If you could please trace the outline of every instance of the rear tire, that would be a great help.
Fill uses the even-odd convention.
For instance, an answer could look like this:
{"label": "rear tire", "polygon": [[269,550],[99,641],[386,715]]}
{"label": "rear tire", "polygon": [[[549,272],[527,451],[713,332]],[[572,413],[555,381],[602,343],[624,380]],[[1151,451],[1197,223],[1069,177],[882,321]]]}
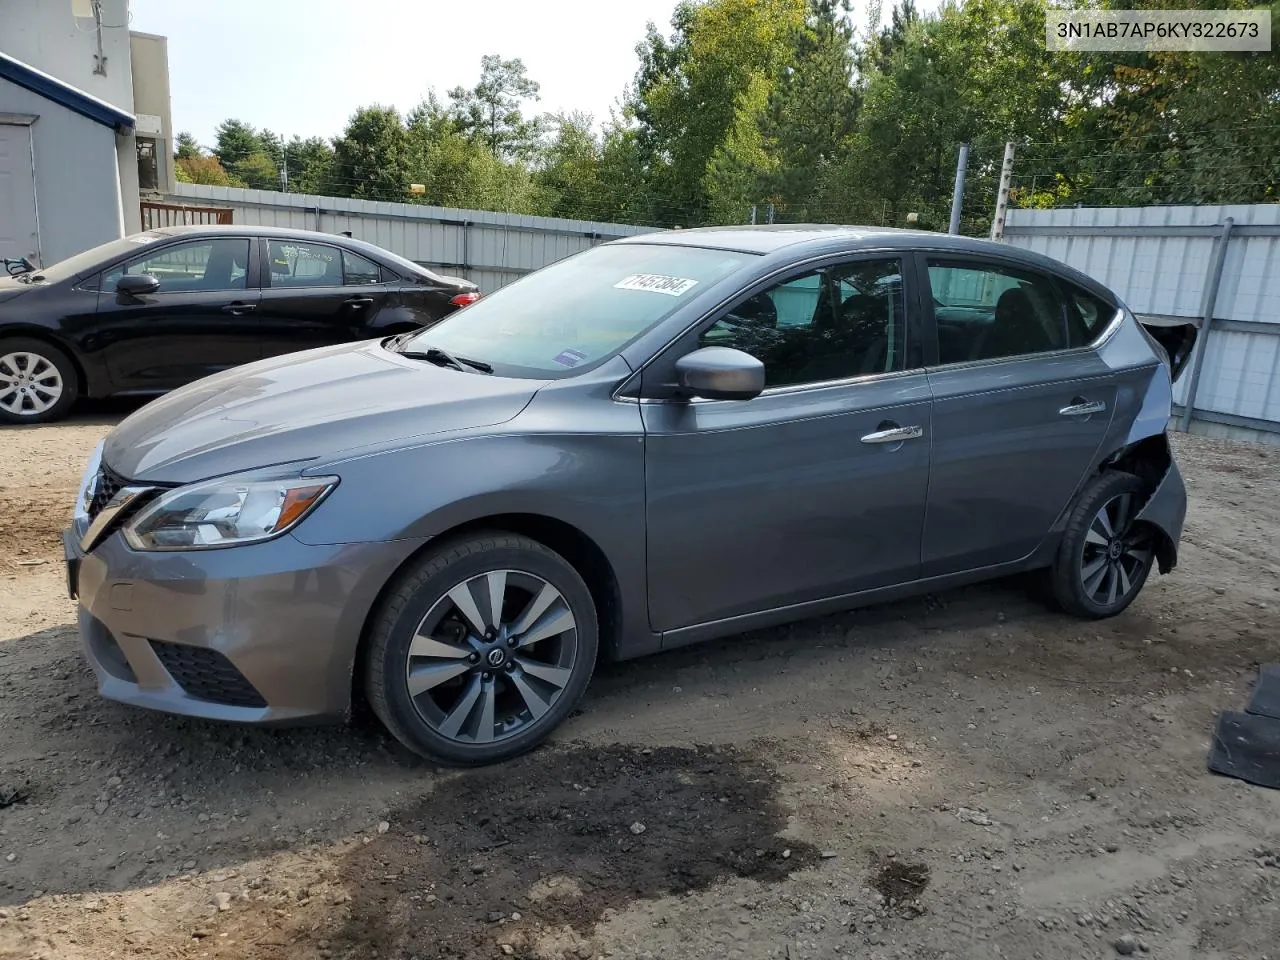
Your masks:
{"label": "rear tire", "polygon": [[70,358],[60,349],[44,341],[32,338],[17,337],[0,339],[0,423],[15,424],[37,424],[50,422],[63,418],[74,404],[79,392],[78,374]]}
{"label": "rear tire", "polygon": [[598,647],[598,619],[590,591],[576,570],[553,550],[524,536],[492,531],[447,543],[412,566],[390,590],[374,620],[363,664],[367,701],[394,738],[421,756],[450,765],[479,765],[510,759],[539,745],[577,705],[592,675]]}
{"label": "rear tire", "polygon": [[1133,520],[1140,507],[1145,489],[1143,482],[1133,474],[1107,470],[1087,486],[1071,512],[1050,573],[1050,583],[1055,601],[1064,611],[1083,619],[1102,619],[1119,614],[1135,599],[1147,579],[1155,559],[1155,545],[1150,530]]}

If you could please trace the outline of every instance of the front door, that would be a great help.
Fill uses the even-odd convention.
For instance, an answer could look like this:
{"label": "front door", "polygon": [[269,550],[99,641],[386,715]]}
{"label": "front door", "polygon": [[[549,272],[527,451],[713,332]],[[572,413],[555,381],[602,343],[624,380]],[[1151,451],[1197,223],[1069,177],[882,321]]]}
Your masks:
{"label": "front door", "polygon": [[[152,240],[140,255],[106,270],[99,281],[98,309],[99,347],[117,392],[161,392],[260,357],[255,313],[258,301],[257,266],[252,257],[249,237],[207,237],[167,243]],[[118,293],[115,286],[123,275],[151,274],[159,280],[158,291],[139,297]]]}
{"label": "front door", "polygon": [[31,129],[29,125],[0,123],[0,258],[39,257],[39,240],[32,150]]}
{"label": "front door", "polygon": [[270,356],[372,337],[371,324],[388,299],[389,285],[384,283],[379,266],[337,246],[290,239],[264,239],[266,250],[263,291],[259,314],[262,356]]}
{"label": "front door", "polygon": [[1115,376],[1091,348],[1077,343],[1058,286],[1042,275],[997,263],[971,259],[938,258],[927,261],[939,355],[928,376],[934,397],[933,459],[922,558],[924,577],[982,568],[1024,558],[1038,547],[1080,483],[1108,429],[1116,400]]}
{"label": "front door", "polygon": [[766,391],[751,401],[663,400],[641,404],[645,429],[649,599],[652,628],[664,631],[912,580],[918,576],[920,542],[928,480],[931,426],[929,387],[909,339],[916,331],[898,259],[876,258],[842,262],[794,274],[745,298],[684,339],[646,371],[644,389],[650,400],[678,357],[700,346],[721,345],[746,350],[766,364]]}

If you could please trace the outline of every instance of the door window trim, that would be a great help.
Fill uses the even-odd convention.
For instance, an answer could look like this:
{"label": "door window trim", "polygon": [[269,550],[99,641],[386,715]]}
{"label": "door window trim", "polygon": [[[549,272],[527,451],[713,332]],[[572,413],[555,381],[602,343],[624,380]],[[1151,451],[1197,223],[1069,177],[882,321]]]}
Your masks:
{"label": "door window trim", "polygon": [[911,262],[914,251],[900,248],[877,248],[835,253],[829,252],[781,266],[721,300],[657,350],[612,392],[611,399],[619,402],[649,404],[736,403],[743,401],[708,398],[679,398],[624,396],[624,391],[640,387],[646,370],[688,338],[698,335],[721,319],[730,308],[764,291],[810,272],[832,266],[870,260],[899,260],[904,288],[903,304],[905,313],[906,367],[899,371],[876,372],[809,383],[766,387],[759,397],[795,394],[921,374],[927,369],[921,348],[927,341],[923,338],[920,323],[919,285]]}
{"label": "door window trim", "polygon": [[[254,244],[259,238],[253,235],[221,234],[207,234],[202,236],[176,236],[164,241],[156,241],[148,245],[149,254],[153,254],[187,243],[213,242],[219,240],[243,240],[249,242],[249,253],[246,259],[245,287],[202,291],[164,291],[163,286],[150,296],[172,296],[202,293],[216,294],[244,292],[259,289],[261,276],[257,259],[253,256]],[[136,253],[120,257],[104,266],[77,284],[73,289],[115,296],[116,290],[103,289],[103,280],[112,270],[137,258]]]}
{"label": "door window trim", "polygon": [[964,266],[1001,269],[1031,276],[1049,284],[1058,300],[1060,309],[1066,310],[1065,294],[1062,286],[1063,278],[1038,267],[1024,264],[1016,259],[942,250],[917,250],[912,252],[917,263],[916,270],[920,284],[921,319],[925,333],[925,347],[930,360],[925,369],[931,372],[986,367],[999,364],[1022,362],[1084,354],[1097,351],[1114,336],[1123,321],[1124,310],[1085,287],[1081,288],[1116,309],[1113,316],[1090,343],[1025,354],[940,363],[938,329],[933,305],[932,286],[928,275],[929,259]]}

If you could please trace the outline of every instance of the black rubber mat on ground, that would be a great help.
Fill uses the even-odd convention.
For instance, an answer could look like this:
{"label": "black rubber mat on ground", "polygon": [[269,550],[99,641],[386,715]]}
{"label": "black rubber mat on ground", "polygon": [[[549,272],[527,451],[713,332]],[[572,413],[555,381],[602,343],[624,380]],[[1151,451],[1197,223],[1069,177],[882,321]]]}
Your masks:
{"label": "black rubber mat on ground", "polygon": [[1258,678],[1255,683],[1249,704],[1245,708],[1247,713],[1280,720],[1280,664],[1265,664],[1260,669]]}
{"label": "black rubber mat on ground", "polygon": [[1215,726],[1208,764],[1211,771],[1269,788],[1280,789],[1280,664],[1266,664],[1261,667],[1245,712],[1224,711],[1219,714]]}
{"label": "black rubber mat on ground", "polygon": [[1244,780],[1257,785],[1280,789],[1280,719],[1224,710],[1219,716],[1215,728],[1209,758],[1209,769],[1214,772]]}

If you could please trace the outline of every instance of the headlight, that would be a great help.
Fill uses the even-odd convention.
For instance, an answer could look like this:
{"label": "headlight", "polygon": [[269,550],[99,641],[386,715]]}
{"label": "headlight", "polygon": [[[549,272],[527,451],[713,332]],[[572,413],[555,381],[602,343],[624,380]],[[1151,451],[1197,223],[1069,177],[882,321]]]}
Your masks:
{"label": "headlight", "polygon": [[272,479],[224,478],[179,488],[163,493],[126,522],[122,530],[128,543],[134,550],[149,551],[207,549],[265,541],[280,535],[296,525],[316,507],[338,483],[338,477]]}
{"label": "headlight", "polygon": [[74,520],[87,523],[89,519],[89,510],[95,493],[105,439],[98,442],[89,459],[79,485],[76,503],[74,510]]}

